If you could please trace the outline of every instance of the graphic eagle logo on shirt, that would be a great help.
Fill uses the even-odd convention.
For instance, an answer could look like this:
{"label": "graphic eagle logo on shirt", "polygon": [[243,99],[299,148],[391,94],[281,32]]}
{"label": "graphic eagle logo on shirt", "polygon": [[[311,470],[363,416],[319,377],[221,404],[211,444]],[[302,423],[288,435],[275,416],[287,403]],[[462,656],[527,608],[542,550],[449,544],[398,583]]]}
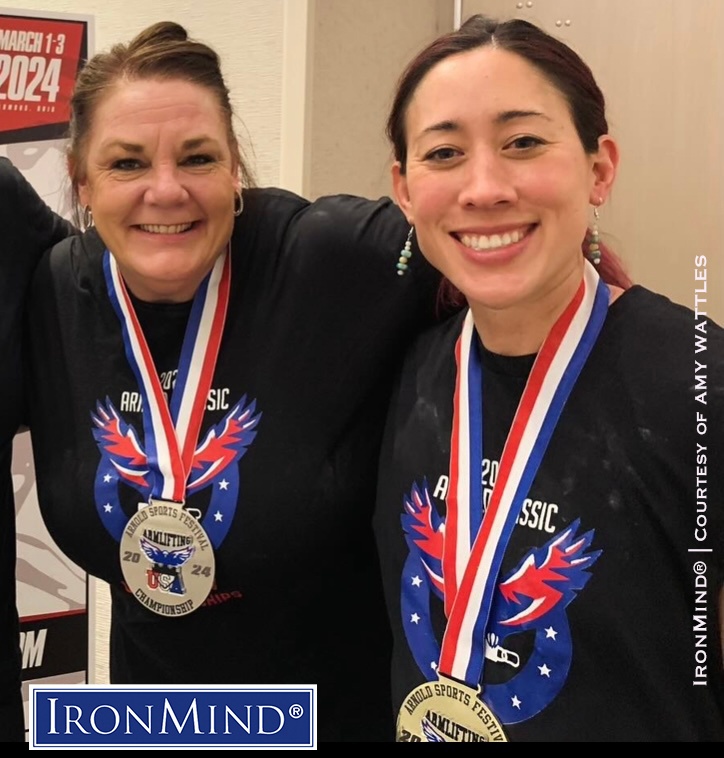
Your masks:
{"label": "graphic eagle logo on shirt", "polygon": [[[485,683],[483,698],[503,723],[518,723],[534,716],[552,702],[565,683],[572,658],[572,648],[566,608],[590,578],[589,570],[601,554],[600,550],[589,551],[594,535],[593,530],[578,535],[580,523],[576,520],[541,547],[529,549],[514,569],[499,578],[486,630],[485,658],[508,669],[512,676],[500,684]],[[416,482],[403,500],[404,512],[401,519],[410,553],[403,569],[401,593],[403,624],[410,648],[421,671],[430,679],[435,678],[435,668],[440,655],[440,647],[431,618],[431,597],[440,598],[440,609],[444,609],[443,552],[445,521],[437,512],[431,500],[426,481],[420,488]],[[535,632],[534,646],[526,661],[521,661],[521,655],[502,645],[509,636],[529,631]]]}
{"label": "graphic eagle logo on shirt", "polygon": [[[239,476],[237,463],[244,455],[254,439],[261,414],[256,412],[256,402],[243,396],[231,409],[220,422],[209,429],[195,450],[186,485],[187,497],[208,487],[212,487],[211,498],[202,525],[215,546],[220,545],[232,523],[239,495]],[[137,491],[141,502],[147,502],[153,490],[153,473],[148,464],[147,453],[134,427],[125,420],[107,397],[105,403],[99,402],[91,418],[95,427],[92,432],[101,454],[95,482],[95,494],[97,510],[105,526],[116,539],[120,539],[128,519],[120,505],[119,484],[127,485]]]}

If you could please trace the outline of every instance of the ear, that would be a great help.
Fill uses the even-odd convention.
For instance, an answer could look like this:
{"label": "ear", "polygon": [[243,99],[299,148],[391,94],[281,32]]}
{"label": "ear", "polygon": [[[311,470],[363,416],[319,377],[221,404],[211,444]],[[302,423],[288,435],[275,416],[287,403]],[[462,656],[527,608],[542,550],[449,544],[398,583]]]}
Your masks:
{"label": "ear", "polygon": [[231,168],[230,172],[232,183],[232,187],[235,192],[241,191],[242,185],[242,173],[239,154],[238,156],[238,148],[231,151]]}
{"label": "ear", "polygon": [[80,203],[82,207],[92,206],[91,199],[91,194],[88,186],[86,183],[78,184],[78,196]]}
{"label": "ear", "polygon": [[395,161],[391,168],[393,192],[395,200],[407,218],[409,224],[414,226],[414,218],[408,188],[406,175],[402,173],[402,168],[399,161]]}
{"label": "ear", "polygon": [[589,198],[589,202],[594,205],[600,205],[607,199],[616,177],[619,160],[619,151],[618,146],[614,139],[608,135],[602,135],[599,139],[599,147],[597,153],[592,156],[593,162],[592,166],[594,181]]}
{"label": "ear", "polygon": [[[77,179],[77,189],[78,199],[82,207],[91,205],[91,193],[86,178],[84,177],[81,179]],[[67,163],[68,174],[71,178],[76,177],[76,166],[74,161],[72,158],[68,158]]]}

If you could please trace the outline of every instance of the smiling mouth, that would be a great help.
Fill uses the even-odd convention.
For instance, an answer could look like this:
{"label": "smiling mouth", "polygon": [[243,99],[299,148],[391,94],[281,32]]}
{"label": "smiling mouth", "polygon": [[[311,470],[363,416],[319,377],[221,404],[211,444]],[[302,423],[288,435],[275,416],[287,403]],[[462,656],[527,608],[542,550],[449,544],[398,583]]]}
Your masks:
{"label": "smiling mouth", "polygon": [[512,231],[499,234],[484,235],[482,234],[456,234],[455,237],[465,246],[473,250],[478,251],[496,250],[518,242],[528,235],[537,225],[533,224]]}
{"label": "smiling mouth", "polygon": [[189,230],[195,225],[195,222],[188,222],[186,223],[171,225],[149,224],[141,224],[136,227],[143,231],[154,234],[179,234]]}

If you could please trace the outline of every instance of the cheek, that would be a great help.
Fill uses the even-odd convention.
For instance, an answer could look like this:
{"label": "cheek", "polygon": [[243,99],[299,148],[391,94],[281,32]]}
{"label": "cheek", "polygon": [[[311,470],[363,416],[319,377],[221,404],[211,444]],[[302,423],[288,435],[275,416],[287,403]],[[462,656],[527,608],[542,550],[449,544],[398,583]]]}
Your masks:
{"label": "cheek", "polygon": [[91,204],[93,208],[102,213],[110,219],[117,219],[142,202],[143,191],[132,182],[120,182],[111,184],[100,182],[93,187],[91,194]]}
{"label": "cheek", "polygon": [[211,237],[212,247],[226,242],[232,235],[235,220],[233,215],[234,201],[233,189],[230,185],[221,187],[217,184],[205,195],[204,210],[208,220],[208,232]]}
{"label": "cheek", "polygon": [[563,175],[549,174],[547,180],[537,177],[526,185],[525,203],[538,210],[542,224],[542,234],[555,249],[577,251],[585,236],[588,223],[589,207],[586,186],[581,174],[571,174]]}
{"label": "cheek", "polygon": [[436,268],[445,274],[447,269],[447,247],[445,240],[448,234],[446,230],[456,215],[458,189],[455,185],[452,173],[439,172],[434,174],[418,175],[408,183],[416,235],[419,247],[428,261]]}
{"label": "cheek", "polygon": [[201,183],[190,189],[190,193],[198,203],[207,209],[208,213],[218,216],[229,214],[233,210],[234,200],[234,185],[232,180],[223,180],[215,179]]}
{"label": "cheek", "polygon": [[527,185],[524,197],[526,205],[537,209],[547,234],[552,233],[564,238],[572,238],[583,239],[587,225],[588,213],[587,194],[584,186],[581,182],[559,181],[553,176],[548,181],[534,180]]}
{"label": "cheek", "polygon": [[586,167],[576,157],[558,156],[555,161],[543,162],[536,165],[534,170],[528,170],[528,166],[522,164],[515,181],[521,195],[525,196],[526,200],[543,208],[578,212],[587,208],[592,179]]}
{"label": "cheek", "polygon": [[231,198],[224,197],[214,204],[213,208],[208,208],[209,231],[215,240],[225,240],[229,238],[233,230],[234,222],[234,218],[232,212],[233,207]]}
{"label": "cheek", "polygon": [[520,200],[529,205],[543,209],[556,211],[570,204],[576,194],[571,177],[560,171],[543,169],[532,171],[526,170],[523,165],[513,178],[512,182],[517,189]]}
{"label": "cheek", "polygon": [[219,215],[218,214],[216,223],[214,227],[215,230],[214,237],[216,244],[225,244],[232,236],[234,225],[234,217],[227,212]]}
{"label": "cheek", "polygon": [[449,245],[451,241],[441,225],[429,217],[422,217],[415,221],[415,234],[418,246],[425,257],[431,265],[442,272],[447,274],[447,262],[450,252]]}
{"label": "cheek", "polygon": [[425,176],[409,182],[409,193],[416,226],[423,226],[436,223],[445,216],[455,201],[456,193],[449,180],[442,176]]}

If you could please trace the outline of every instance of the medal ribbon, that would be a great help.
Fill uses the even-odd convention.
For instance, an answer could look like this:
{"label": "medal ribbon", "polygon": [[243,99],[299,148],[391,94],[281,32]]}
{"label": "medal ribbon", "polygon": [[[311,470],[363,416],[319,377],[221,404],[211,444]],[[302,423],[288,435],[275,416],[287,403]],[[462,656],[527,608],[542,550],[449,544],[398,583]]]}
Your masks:
{"label": "medal ribbon", "polygon": [[103,262],[108,293],[115,311],[121,323],[126,356],[136,376],[143,403],[143,417],[146,453],[153,480],[151,498],[184,503],[186,483],[191,467],[216,363],[228,306],[231,272],[231,256],[228,249],[217,258],[212,270],[203,281],[194,298],[183,342],[176,380],[171,399],[168,403],[130,297],[112,254],[106,249]]}
{"label": "medal ribbon", "polygon": [[485,655],[485,632],[504,554],[524,500],[528,493],[564,406],[603,325],[607,312],[610,292],[591,264],[586,261],[583,279],[574,297],[549,332],[535,360],[505,443],[489,505],[484,510],[481,474],[483,455],[482,371],[477,338],[471,311],[467,313],[455,350],[458,369],[455,388],[449,489],[443,555],[443,570],[447,624],[442,643],[438,674],[454,678],[476,689],[481,681]]}

